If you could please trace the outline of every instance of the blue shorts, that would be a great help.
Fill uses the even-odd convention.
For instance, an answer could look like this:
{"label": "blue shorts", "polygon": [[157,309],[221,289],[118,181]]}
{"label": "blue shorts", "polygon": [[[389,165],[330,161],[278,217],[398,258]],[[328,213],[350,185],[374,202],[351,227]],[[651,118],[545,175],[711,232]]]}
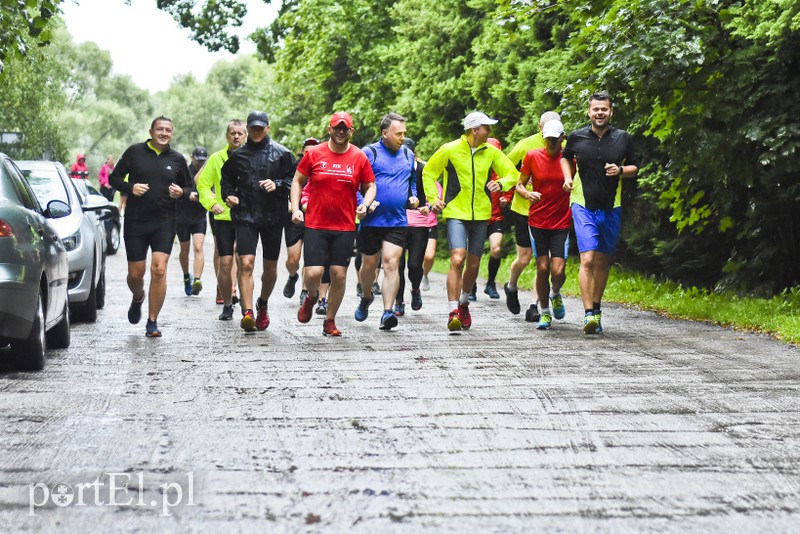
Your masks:
{"label": "blue shorts", "polygon": [[478,221],[466,221],[455,219],[447,219],[446,224],[449,250],[460,249],[467,249],[468,253],[479,257],[482,256],[487,235],[488,224],[486,220]]}
{"label": "blue shorts", "polygon": [[579,252],[596,251],[610,255],[614,253],[620,235],[621,225],[621,208],[619,207],[608,210],[599,209],[592,211],[577,203],[571,205],[573,221]]}

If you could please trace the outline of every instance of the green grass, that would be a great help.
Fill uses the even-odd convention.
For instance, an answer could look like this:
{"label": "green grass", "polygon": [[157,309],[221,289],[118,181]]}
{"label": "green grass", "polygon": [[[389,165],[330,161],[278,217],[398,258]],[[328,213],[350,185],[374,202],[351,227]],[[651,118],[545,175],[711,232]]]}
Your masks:
{"label": "green grass", "polygon": [[[694,288],[685,288],[676,283],[622,269],[618,265],[612,268],[603,302],[616,302],[658,312],[669,317],[712,322],[723,326],[768,333],[781,340],[800,345],[800,287],[788,290],[770,299],[740,296],[729,292],[718,293]],[[566,295],[579,296],[577,259],[571,258],[567,265],[567,280],[561,292]],[[521,275],[518,285],[520,289],[529,290],[533,285],[533,262]],[[503,260],[497,278],[499,288],[508,278],[509,266],[515,257],[509,256]],[[449,267],[449,260],[437,258],[434,268],[435,272],[446,273]],[[480,274],[485,279],[488,254],[484,254]]]}

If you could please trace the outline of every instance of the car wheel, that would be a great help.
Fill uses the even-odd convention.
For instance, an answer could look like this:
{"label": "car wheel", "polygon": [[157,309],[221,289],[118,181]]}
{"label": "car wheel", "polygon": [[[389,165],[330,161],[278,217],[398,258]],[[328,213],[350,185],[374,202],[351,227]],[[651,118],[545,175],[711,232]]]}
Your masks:
{"label": "car wheel", "polygon": [[96,294],[97,309],[103,309],[105,304],[106,289],[105,272],[105,265],[103,265],[100,275],[100,278],[97,285]]}
{"label": "car wheel", "polygon": [[37,298],[37,307],[32,328],[29,336],[26,340],[12,342],[12,350],[14,354],[17,367],[22,370],[40,370],[44,368],[46,359],[46,348],[45,327],[42,298],[40,292]]}
{"label": "car wheel", "polygon": [[47,346],[51,348],[68,348],[70,344],[70,327],[68,297],[65,297],[64,310],[64,315],[61,321],[54,327],[46,333]]}
{"label": "car wheel", "polygon": [[94,276],[94,269],[96,269],[96,261],[95,261],[91,278],[92,282],[89,295],[85,303],[75,308],[77,315],[81,321],[91,323],[96,322],[97,318],[98,303],[97,300],[97,287],[93,284]]}
{"label": "car wheel", "polygon": [[112,255],[116,254],[119,248],[121,241],[121,237],[120,224],[115,222],[111,224],[108,232],[107,233],[107,249],[106,251],[108,255]]}

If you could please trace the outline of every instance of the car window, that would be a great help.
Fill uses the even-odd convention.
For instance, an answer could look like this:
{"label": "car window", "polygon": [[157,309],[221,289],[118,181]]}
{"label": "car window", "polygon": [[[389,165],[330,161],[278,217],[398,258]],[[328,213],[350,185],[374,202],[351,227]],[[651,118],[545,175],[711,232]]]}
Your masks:
{"label": "car window", "polygon": [[19,170],[9,161],[4,161],[0,167],[0,171],[4,176],[4,190],[8,187],[9,196],[14,195],[13,198],[27,208],[41,213],[41,209],[35,197],[33,192],[22,177]]}
{"label": "car window", "polygon": [[34,191],[39,202],[44,206],[53,200],[60,200],[68,204],[71,204],[69,196],[64,184],[55,168],[34,168],[30,169],[23,169],[23,174]]}
{"label": "car window", "polygon": [[0,165],[0,195],[2,198],[11,200],[17,203],[21,203],[15,188],[7,171],[5,170],[4,165]]}

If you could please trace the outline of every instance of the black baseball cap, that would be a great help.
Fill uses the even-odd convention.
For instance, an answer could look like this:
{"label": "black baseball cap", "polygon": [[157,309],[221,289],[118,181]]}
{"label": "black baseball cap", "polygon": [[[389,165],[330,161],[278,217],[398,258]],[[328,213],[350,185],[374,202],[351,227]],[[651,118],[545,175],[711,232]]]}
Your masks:
{"label": "black baseball cap", "polygon": [[208,159],[207,149],[201,146],[196,146],[193,151],[192,155],[196,160],[200,161],[204,161]]}
{"label": "black baseball cap", "polygon": [[413,138],[407,137],[403,139],[403,146],[407,146],[406,147],[413,152],[414,152],[416,148],[416,143]]}
{"label": "black baseball cap", "polygon": [[265,127],[269,124],[269,120],[268,116],[265,112],[261,111],[253,111],[248,115],[247,120],[247,126],[256,126]]}

